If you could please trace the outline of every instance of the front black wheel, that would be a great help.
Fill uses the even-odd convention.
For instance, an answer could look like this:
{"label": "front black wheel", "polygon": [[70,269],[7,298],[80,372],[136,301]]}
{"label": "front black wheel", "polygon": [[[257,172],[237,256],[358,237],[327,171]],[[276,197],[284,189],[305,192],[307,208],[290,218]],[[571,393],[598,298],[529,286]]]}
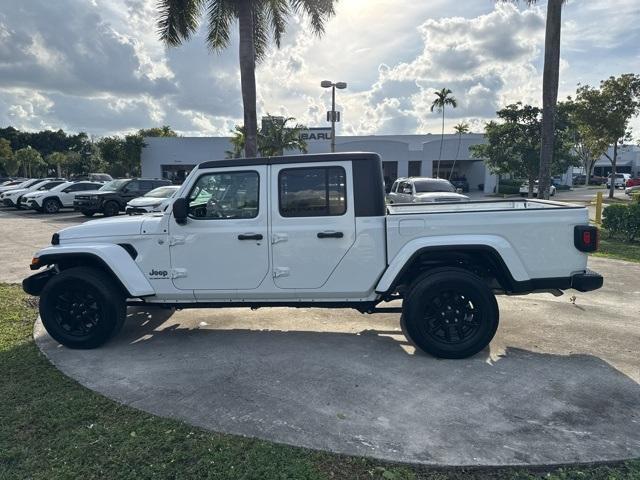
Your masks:
{"label": "front black wheel", "polygon": [[126,306],[125,297],[118,287],[108,275],[97,269],[85,267],[77,267],[62,271],[48,282],[41,293],[39,309],[42,322],[47,331],[56,341],[69,348],[82,349],[96,348],[107,341],[121,329],[126,316]]}
{"label": "front black wheel", "polygon": [[104,216],[108,217],[109,216],[114,216],[119,214],[120,208],[118,203],[114,201],[109,201],[104,205],[103,210],[103,212]]}
{"label": "front black wheel", "polygon": [[403,305],[402,322],[403,331],[407,337],[417,348],[436,357],[453,359],[466,358],[475,354],[484,349],[495,335],[499,321],[499,309],[494,295],[483,280],[469,271],[456,268],[448,268],[435,270],[417,279],[407,292]]}
{"label": "front black wheel", "polygon": [[84,216],[88,217],[92,217],[94,216],[96,212],[94,211],[85,210],[81,210],[81,212]]}
{"label": "front black wheel", "polygon": [[49,214],[53,214],[57,213],[60,209],[60,204],[58,200],[54,199],[47,199],[43,204],[42,208],[45,213]]}

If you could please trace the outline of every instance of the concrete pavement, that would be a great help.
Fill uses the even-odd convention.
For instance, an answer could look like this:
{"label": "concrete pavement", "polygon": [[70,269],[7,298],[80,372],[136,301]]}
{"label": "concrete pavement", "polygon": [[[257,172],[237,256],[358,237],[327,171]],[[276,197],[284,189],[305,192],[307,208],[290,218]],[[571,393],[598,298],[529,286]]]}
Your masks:
{"label": "concrete pavement", "polygon": [[557,298],[547,294],[500,298],[501,325],[490,349],[464,361],[438,360],[415,352],[401,334],[396,313],[369,316],[346,310],[285,309],[235,309],[182,311],[131,309],[125,330],[104,348],[88,351],[71,351],[57,345],[37,322],[34,335],[41,349],[58,368],[82,384],[120,402],[159,415],[176,418],[209,429],[346,454],[363,455],[389,460],[442,465],[532,465],[624,459],[640,456],[640,327],[637,316],[640,309],[640,265],[620,261],[592,259],[589,266],[605,275],[605,288],[586,294],[573,292]]}

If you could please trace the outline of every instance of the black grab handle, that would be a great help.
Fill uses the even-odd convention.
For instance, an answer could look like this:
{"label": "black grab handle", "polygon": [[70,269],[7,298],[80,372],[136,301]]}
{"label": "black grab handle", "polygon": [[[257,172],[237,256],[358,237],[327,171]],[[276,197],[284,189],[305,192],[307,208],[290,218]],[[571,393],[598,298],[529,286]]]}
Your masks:
{"label": "black grab handle", "polygon": [[239,234],[238,236],[238,240],[261,240],[263,239],[263,235],[261,234]]}
{"label": "black grab handle", "polygon": [[317,235],[318,238],[343,238],[344,235],[343,232],[319,232]]}

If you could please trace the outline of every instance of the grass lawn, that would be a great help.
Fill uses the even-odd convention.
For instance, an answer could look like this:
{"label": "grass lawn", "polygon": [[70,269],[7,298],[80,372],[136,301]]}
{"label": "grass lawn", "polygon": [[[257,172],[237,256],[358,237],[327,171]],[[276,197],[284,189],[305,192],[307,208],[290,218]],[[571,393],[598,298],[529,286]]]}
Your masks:
{"label": "grass lawn", "polygon": [[607,233],[603,231],[601,234],[599,249],[594,255],[600,257],[612,258],[617,259],[640,263],[640,242],[629,242],[618,239],[608,238]]}
{"label": "grass lawn", "polygon": [[495,480],[544,478],[550,480],[640,480],[640,461],[611,466],[583,467],[547,472],[529,472],[506,469],[466,471],[462,469],[432,470],[412,466],[390,465],[371,460],[322,453],[206,431],[172,420],[160,418],[120,405],[85,388],[60,373],[40,354],[31,337],[33,322],[37,313],[35,301],[23,294],[18,286],[0,284],[0,455],[0,479],[151,479],[286,479],[368,479]]}

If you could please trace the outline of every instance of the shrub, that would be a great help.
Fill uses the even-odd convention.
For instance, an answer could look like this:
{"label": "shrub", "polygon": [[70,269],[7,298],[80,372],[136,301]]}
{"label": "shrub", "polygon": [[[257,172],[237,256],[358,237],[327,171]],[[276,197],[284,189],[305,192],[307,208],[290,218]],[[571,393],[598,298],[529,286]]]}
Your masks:
{"label": "shrub", "polygon": [[523,184],[523,180],[511,179],[501,179],[499,183],[500,183],[501,188],[503,186],[514,186],[518,188]]}
{"label": "shrub", "polygon": [[503,194],[518,194],[519,192],[519,186],[510,185],[506,185],[501,182],[499,185],[498,192],[496,193]]}
{"label": "shrub", "polygon": [[632,203],[628,205],[616,204],[607,206],[603,212],[604,217],[603,222],[603,226],[611,237],[622,235],[629,241],[633,241],[640,236],[640,203]]}

